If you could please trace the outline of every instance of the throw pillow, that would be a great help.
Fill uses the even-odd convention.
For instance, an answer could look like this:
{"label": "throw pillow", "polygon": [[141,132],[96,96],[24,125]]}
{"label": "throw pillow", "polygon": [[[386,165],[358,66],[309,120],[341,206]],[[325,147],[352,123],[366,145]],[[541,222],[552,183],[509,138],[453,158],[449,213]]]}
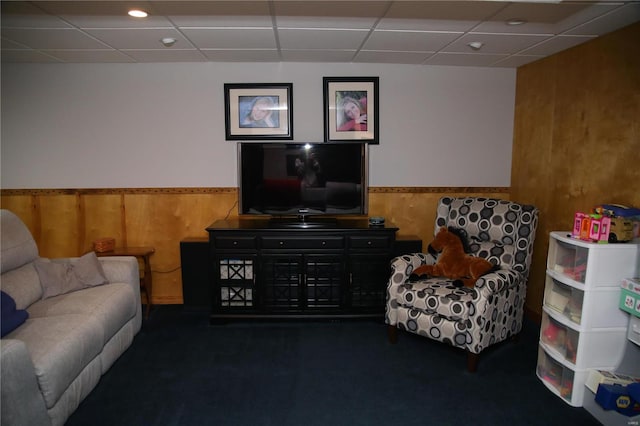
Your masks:
{"label": "throw pillow", "polygon": [[77,279],[82,283],[83,287],[91,287],[106,284],[108,282],[101,264],[95,252],[89,252],[78,259],[73,265],[73,270]]}
{"label": "throw pillow", "polygon": [[0,291],[0,319],[1,337],[3,337],[25,322],[28,317],[28,314],[26,310],[17,310],[15,301],[12,297],[3,291]]}
{"label": "throw pillow", "polygon": [[105,284],[108,282],[101,265],[94,251],[90,252],[74,261],[65,260],[63,261],[52,261],[48,259],[38,259],[34,263],[40,279],[43,290],[43,299],[44,299],[89,287]]}

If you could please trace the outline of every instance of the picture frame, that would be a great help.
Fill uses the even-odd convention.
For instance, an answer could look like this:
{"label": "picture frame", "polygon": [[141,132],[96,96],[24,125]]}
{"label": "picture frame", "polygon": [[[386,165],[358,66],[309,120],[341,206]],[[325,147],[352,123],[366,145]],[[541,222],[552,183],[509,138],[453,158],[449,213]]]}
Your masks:
{"label": "picture frame", "polygon": [[293,140],[293,83],[225,83],[224,88],[225,116],[225,126],[226,140]]}
{"label": "picture frame", "polygon": [[324,142],[365,142],[371,144],[379,144],[379,77],[323,77],[324,93]]}

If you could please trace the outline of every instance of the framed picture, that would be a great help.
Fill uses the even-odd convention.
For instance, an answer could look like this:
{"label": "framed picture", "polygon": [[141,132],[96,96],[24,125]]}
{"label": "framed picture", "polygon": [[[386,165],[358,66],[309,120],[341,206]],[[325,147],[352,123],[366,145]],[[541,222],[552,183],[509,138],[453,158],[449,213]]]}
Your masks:
{"label": "framed picture", "polygon": [[379,144],[379,77],[324,77],[324,134],[326,142],[366,142],[372,144]]}
{"label": "framed picture", "polygon": [[258,83],[256,84],[224,84],[225,113],[226,140],[293,140],[292,83]]}

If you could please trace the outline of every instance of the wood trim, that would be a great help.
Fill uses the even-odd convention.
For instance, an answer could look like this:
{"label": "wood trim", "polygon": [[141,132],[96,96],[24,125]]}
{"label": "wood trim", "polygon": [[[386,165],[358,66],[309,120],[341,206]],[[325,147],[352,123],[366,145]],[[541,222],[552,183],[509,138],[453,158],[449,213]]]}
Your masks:
{"label": "wood trim", "polygon": [[5,196],[32,195],[31,196],[66,195],[107,195],[120,194],[124,195],[135,194],[212,194],[237,193],[237,188],[231,187],[209,188],[196,188],[189,187],[187,188],[92,188],[70,189],[2,189],[0,195]]}
{"label": "wood trim", "polygon": [[[238,192],[238,188],[232,187],[221,187],[217,188],[203,187],[189,187],[187,188],[80,188],[74,189],[70,188],[52,189],[0,189],[0,195],[5,196],[18,196],[25,195],[34,196],[67,195],[106,195],[119,194],[123,195],[132,194],[234,194]],[[510,193],[510,187],[407,187],[374,187],[369,187],[369,193],[444,193]]]}
{"label": "wood trim", "polygon": [[369,193],[450,193],[448,194],[454,193],[456,194],[461,193],[510,193],[510,187],[369,187]]}

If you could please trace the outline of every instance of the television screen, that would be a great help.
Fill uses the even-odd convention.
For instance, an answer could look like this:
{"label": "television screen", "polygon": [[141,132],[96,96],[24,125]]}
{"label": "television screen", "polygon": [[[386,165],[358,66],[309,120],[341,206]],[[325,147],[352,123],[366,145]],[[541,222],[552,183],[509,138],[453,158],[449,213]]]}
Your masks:
{"label": "television screen", "polygon": [[342,143],[338,144],[326,143],[301,144],[296,143],[239,143],[239,214],[286,215],[363,215],[367,213],[367,145],[358,143]]}

